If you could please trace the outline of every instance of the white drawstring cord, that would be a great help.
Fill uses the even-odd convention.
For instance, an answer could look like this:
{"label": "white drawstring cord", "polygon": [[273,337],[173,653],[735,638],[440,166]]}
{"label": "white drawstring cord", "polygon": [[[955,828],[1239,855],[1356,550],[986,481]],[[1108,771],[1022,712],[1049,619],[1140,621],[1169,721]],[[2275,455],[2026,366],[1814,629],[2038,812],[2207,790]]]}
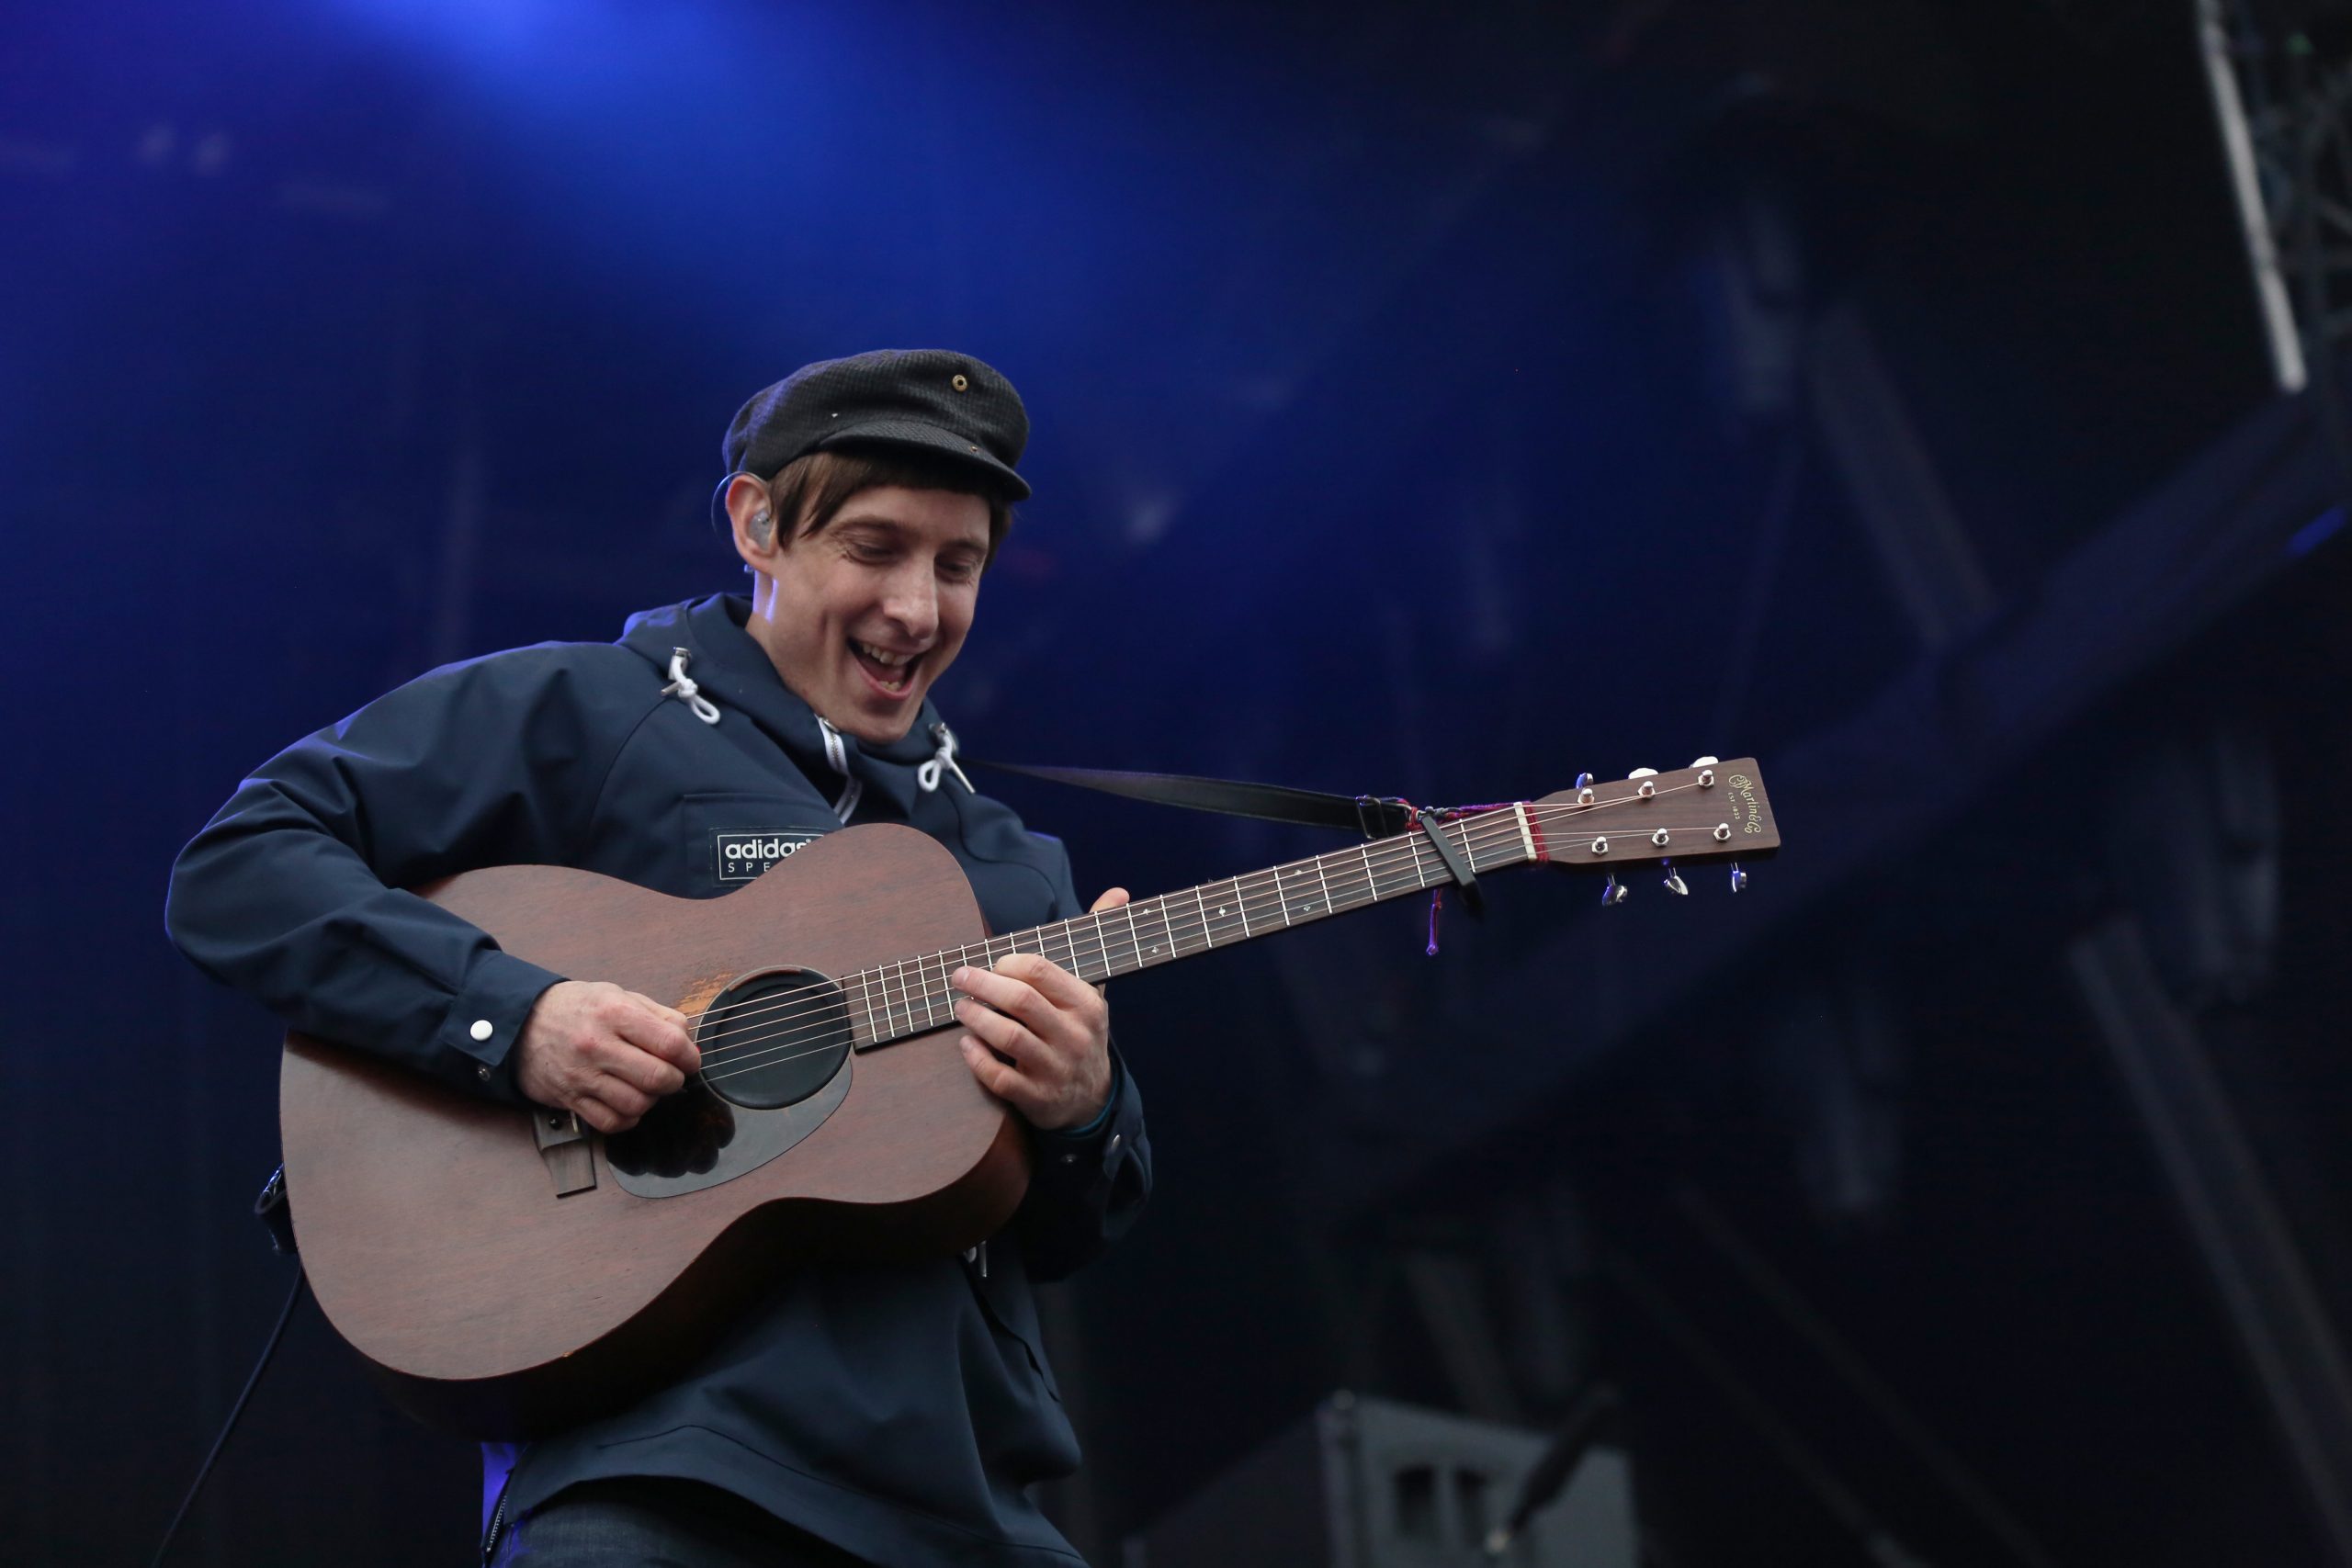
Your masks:
{"label": "white drawstring cord", "polygon": [[663,689],[662,695],[674,695],[686,704],[696,718],[707,725],[717,725],[720,719],[719,711],[714,704],[700,694],[698,684],[686,674],[686,667],[691,656],[684,648],[673,648],[669,668],[672,683]]}
{"label": "white drawstring cord", "polygon": [[852,774],[846,748],[842,736],[820,714],[817,720],[829,765],[845,780],[845,787],[831,807],[840,821],[847,823],[862,795],[864,782]]}
{"label": "white drawstring cord", "polygon": [[977,792],[956,761],[957,744],[952,731],[946,724],[940,722],[931,726],[931,733],[937,744],[934,755],[917,768],[917,782],[924,793],[935,793],[942,783],[943,771],[952,772],[970,795]]}

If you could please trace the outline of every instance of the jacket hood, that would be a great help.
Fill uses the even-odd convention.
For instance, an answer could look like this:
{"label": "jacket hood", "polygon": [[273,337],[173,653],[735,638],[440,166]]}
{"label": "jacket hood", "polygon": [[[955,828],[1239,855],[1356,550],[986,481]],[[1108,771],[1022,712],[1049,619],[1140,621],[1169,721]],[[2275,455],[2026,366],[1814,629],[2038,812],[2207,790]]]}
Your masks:
{"label": "jacket hood", "polygon": [[915,770],[933,758],[940,744],[933,728],[944,723],[928,694],[915,722],[899,740],[878,747],[833,731],[846,770],[836,761],[816,713],[786,685],[766,653],[747,631],[751,603],[741,595],[721,594],[636,613],[626,622],[619,644],[644,658],[656,688],[672,686],[673,657],[682,649],[686,656],[684,671],[697,694],[716,706],[720,728],[730,722],[752,722],[784,746],[812,778],[846,775],[891,797],[903,816],[911,814],[919,785]]}

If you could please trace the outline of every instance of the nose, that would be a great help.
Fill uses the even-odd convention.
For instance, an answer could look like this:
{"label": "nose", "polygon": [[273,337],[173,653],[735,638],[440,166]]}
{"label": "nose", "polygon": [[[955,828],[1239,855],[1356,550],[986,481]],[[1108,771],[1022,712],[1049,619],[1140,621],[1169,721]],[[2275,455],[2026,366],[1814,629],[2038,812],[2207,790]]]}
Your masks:
{"label": "nose", "polygon": [[883,607],[886,615],[912,641],[927,641],[934,635],[938,623],[937,586],[928,563],[910,563],[891,574],[885,590]]}

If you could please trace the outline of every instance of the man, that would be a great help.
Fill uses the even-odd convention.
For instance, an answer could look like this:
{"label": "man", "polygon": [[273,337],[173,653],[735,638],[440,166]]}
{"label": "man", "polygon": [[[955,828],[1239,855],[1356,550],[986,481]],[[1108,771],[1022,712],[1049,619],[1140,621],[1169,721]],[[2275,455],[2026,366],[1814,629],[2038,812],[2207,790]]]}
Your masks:
{"label": "man", "polygon": [[[615,645],[537,645],[432,671],[266,762],[182,853],[166,915],[174,939],[208,973],[255,994],[298,1029],[389,1056],[473,1091],[569,1110],[604,1134],[628,1128],[700,1065],[681,1013],[591,976],[558,976],[502,952],[484,932],[400,889],[477,865],[523,862],[582,866],[681,897],[724,895],[819,834],[854,821],[910,822],[956,853],[994,931],[1015,930],[1080,913],[1065,852],[965,782],[930,693],[970,631],[980,580],[1028,486],[1016,473],[1028,418],[1011,384],[968,355],[925,351],[870,354],[808,366],[747,401],[726,435],[724,508],[753,591],[639,614]],[[1066,1275],[1131,1224],[1148,1195],[1151,1171],[1137,1093],[1108,1043],[1107,1009],[1094,988],[1026,953],[954,977],[969,1068],[1034,1128],[1033,1186],[1007,1233],[962,1259],[796,1272],[673,1384],[616,1414],[521,1448],[486,1448],[483,1558],[511,1563],[1074,1563],[1076,1556],[1034,1506],[1028,1488],[1075,1468],[1078,1450],[1044,1355],[1030,1280]]]}

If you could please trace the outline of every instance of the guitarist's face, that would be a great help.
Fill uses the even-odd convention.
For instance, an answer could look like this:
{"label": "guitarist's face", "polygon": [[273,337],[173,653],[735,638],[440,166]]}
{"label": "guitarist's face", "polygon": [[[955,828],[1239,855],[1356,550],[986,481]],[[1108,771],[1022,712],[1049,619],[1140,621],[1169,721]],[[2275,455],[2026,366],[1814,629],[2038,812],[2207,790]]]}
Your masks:
{"label": "guitarist's face", "polygon": [[896,741],[910,728],[930,686],[956,658],[972,622],[981,570],[989,549],[989,505],[976,495],[883,486],[853,495],[821,533],[782,540],[751,562],[761,577],[749,629],[773,660],[786,685],[842,732],[872,743]]}

